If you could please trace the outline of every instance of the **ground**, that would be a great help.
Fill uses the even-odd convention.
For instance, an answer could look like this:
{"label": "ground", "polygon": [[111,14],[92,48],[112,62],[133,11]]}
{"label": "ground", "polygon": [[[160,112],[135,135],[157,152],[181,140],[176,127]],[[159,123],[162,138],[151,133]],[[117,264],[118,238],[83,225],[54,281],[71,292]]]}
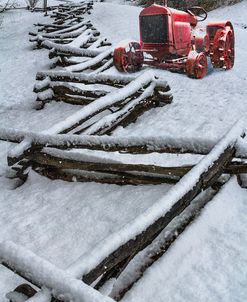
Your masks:
{"label": "ground", "polygon": [[[0,142],[0,241],[8,239],[24,246],[60,267],[65,268],[80,256],[94,247],[97,243],[118,230],[161,198],[170,189],[167,185],[135,187],[131,186],[123,187],[90,183],[65,183],[61,181],[51,181],[31,172],[27,182],[21,187],[13,189],[13,182],[6,178],[7,169],[6,156],[12,144]],[[234,177],[204,210],[200,216],[183,234],[170,249],[167,254],[146,271],[143,277],[124,298],[125,301],[243,301],[247,294],[247,241],[246,237],[247,219],[247,191],[239,187]],[[247,73],[245,64],[247,36],[246,22],[247,18],[247,0],[236,5],[216,10],[210,13],[210,19],[230,19],[234,24],[236,36],[236,66],[229,72],[209,70],[207,77],[202,80],[189,79],[185,75],[172,73],[167,71],[162,72],[171,86],[174,99],[173,104],[162,108],[153,109],[140,117],[136,123],[124,128],[118,128],[113,135],[156,135],[191,138],[218,139],[241,117],[245,117],[247,108],[246,99],[247,93],[246,89]],[[36,72],[50,68],[46,50],[33,50],[28,40],[28,31],[33,29],[32,24],[44,18],[41,13],[31,13],[25,10],[11,10],[0,16],[0,105],[1,127],[39,131],[47,128],[76,111],[79,107],[58,103],[50,103],[44,110],[38,111],[33,109],[35,96],[32,92]],[[138,15],[141,8],[113,3],[96,3],[91,19],[96,28],[114,44],[126,39],[138,39]],[[0,301],[6,301],[5,293],[21,282],[20,278],[0,266]],[[157,155],[152,161],[162,162],[162,158]]]}

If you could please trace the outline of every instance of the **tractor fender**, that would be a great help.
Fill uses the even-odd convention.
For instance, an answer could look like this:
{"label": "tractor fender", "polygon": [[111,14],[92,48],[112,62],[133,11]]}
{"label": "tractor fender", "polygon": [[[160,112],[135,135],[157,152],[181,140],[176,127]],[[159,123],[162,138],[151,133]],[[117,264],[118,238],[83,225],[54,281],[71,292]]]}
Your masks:
{"label": "tractor fender", "polygon": [[221,22],[212,22],[208,23],[207,28],[207,32],[209,36],[210,42],[213,41],[213,40],[218,29],[223,29],[227,27],[230,27],[234,32],[234,29],[232,24],[228,19],[227,21]]}

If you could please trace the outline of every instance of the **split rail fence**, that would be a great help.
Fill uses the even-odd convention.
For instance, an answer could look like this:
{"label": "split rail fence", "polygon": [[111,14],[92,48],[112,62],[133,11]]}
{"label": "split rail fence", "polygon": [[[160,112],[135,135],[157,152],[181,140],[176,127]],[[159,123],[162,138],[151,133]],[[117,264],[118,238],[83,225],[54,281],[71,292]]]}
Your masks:
{"label": "split rail fence", "polygon": [[[240,185],[244,186],[242,175],[247,173],[247,152],[245,138],[245,128],[242,121],[236,124],[219,142],[155,137],[129,137],[109,136],[119,126],[127,126],[149,109],[171,103],[172,99],[169,86],[165,80],[150,70],[137,77],[130,75],[113,75],[103,72],[113,67],[112,46],[84,16],[91,12],[93,3],[85,1],[75,5],[60,5],[51,11],[52,24],[37,24],[38,32],[32,33],[30,41],[38,48],[44,47],[50,49],[49,58],[56,58],[54,69],[38,73],[34,90],[37,94],[37,102],[41,110],[50,101],[64,102],[83,106],[77,112],[45,131],[39,133],[20,131],[13,129],[0,129],[0,139],[17,144],[8,153],[8,164],[12,172],[12,177],[25,181],[31,168],[41,175],[54,179],[86,182],[90,181],[120,185],[173,184],[165,196],[118,232],[95,245],[94,249],[83,255],[64,271],[54,265],[13,242],[0,242],[0,263],[12,270],[37,288],[35,289],[28,285],[21,285],[7,296],[13,302],[23,299],[31,302],[70,301],[119,301],[141,277],[147,268],[167,251],[171,244],[196,217],[201,210],[217,193],[232,175],[236,175]],[[181,154],[189,153],[200,155],[200,160],[195,165],[165,166],[154,164],[144,164],[139,161],[141,155],[155,152]],[[109,279],[114,283],[108,296],[101,294],[100,290]],[[131,158],[126,159],[125,154],[130,154]]]}
{"label": "split rail fence", "polygon": [[[102,136],[82,136],[61,134],[55,135],[28,133],[12,130],[1,130],[1,139],[16,142],[20,142],[26,139],[37,152],[34,160],[41,158],[42,163],[48,153],[40,152],[40,147],[47,149],[56,149],[62,152],[67,149],[84,148],[109,152],[135,152],[139,150],[143,153],[148,152],[190,152],[203,154],[209,152],[194,166],[176,170],[175,174],[181,178],[178,183],[171,187],[164,197],[157,201],[142,214],[119,231],[97,244],[94,249],[80,257],[67,270],[63,271],[29,251],[11,242],[0,242],[0,260],[2,264],[11,269],[40,289],[37,293],[33,291],[31,295],[35,294],[30,301],[51,301],[52,296],[57,301],[112,301],[112,299],[119,301],[151,264],[164,254],[171,244],[196,216],[198,211],[205,206],[220,189],[227,179],[227,175],[246,173],[247,164],[242,161],[247,157],[244,126],[242,122],[238,122],[210,151],[211,146],[199,143],[195,144],[189,143],[183,146],[172,140],[166,142],[159,139],[135,138],[125,138]],[[97,291],[109,280],[115,278],[113,289],[108,298]],[[161,173],[167,169],[163,167],[147,167],[145,165],[139,168],[150,173],[150,168],[155,172]],[[62,158],[55,155],[52,159],[48,156],[47,164],[57,166]],[[141,257],[142,261],[139,261],[139,270],[133,269],[131,264],[137,257]],[[115,166],[107,163],[115,172],[119,167],[132,171],[130,166],[119,165]],[[133,278],[128,278],[128,282],[121,282],[125,276],[126,270],[131,272],[132,268]],[[106,168],[105,164],[96,162],[96,168]],[[12,297],[19,294],[16,290],[8,295]],[[80,165],[82,161],[78,160],[76,164]],[[136,170],[135,164],[132,170]]]}

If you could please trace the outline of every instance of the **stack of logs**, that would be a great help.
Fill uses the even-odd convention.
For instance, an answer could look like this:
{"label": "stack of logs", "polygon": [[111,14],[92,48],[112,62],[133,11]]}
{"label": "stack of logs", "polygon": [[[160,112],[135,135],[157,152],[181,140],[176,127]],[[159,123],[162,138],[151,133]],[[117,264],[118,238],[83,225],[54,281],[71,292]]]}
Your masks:
{"label": "stack of logs", "polygon": [[54,22],[50,23],[39,23],[34,25],[38,27],[38,31],[28,33],[31,35],[30,42],[34,43],[34,48],[45,48],[50,49],[49,58],[56,58],[55,63],[54,61],[52,67],[61,66],[67,66],[85,62],[98,55],[108,49],[112,45],[106,38],[102,37],[99,31],[93,27],[91,21],[86,18],[86,15],[90,14],[93,7],[93,1],[84,1],[77,5],[61,5],[57,8],[52,10],[50,16]]}

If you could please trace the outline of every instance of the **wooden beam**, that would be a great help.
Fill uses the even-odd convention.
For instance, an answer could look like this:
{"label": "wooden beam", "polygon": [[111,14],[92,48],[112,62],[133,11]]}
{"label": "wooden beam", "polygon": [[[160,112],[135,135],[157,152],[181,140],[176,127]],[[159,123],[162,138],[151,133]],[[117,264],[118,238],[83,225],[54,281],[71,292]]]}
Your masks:
{"label": "wooden beam", "polygon": [[[182,213],[177,217],[169,225],[167,230],[165,228],[158,238],[151,243],[137,260],[137,264],[134,269],[133,274],[131,274],[131,270],[128,270],[128,276],[127,282],[121,283],[121,275],[120,278],[120,282],[118,285],[118,280],[116,280],[113,288],[113,292],[108,296],[112,297],[115,301],[120,301],[128,291],[132,288],[134,284],[140,280],[147,269],[167,252],[172,245],[175,241],[190,225],[199,215],[206,204],[213,200],[219,190],[208,189],[206,192],[201,193],[191,205]],[[109,279],[105,278],[104,282],[101,282],[100,287]]]}
{"label": "wooden beam", "polygon": [[112,86],[114,83],[114,87],[123,87],[123,86],[128,84],[132,81],[136,79],[134,76],[125,76],[103,75],[90,75],[73,72],[56,71],[56,72],[47,71],[45,72],[38,72],[36,76],[36,80],[43,80],[47,77],[49,77],[51,81],[62,82],[84,83],[89,84],[99,84],[108,85]]}
{"label": "wooden beam", "polygon": [[218,157],[207,170],[200,175],[199,179],[195,182],[193,187],[189,190],[180,198],[175,202],[171,208],[152,224],[145,229],[141,231],[134,237],[116,249],[96,266],[88,272],[83,275],[83,281],[90,284],[107,271],[111,269],[127,258],[132,258],[141,250],[151,243],[170,222],[175,217],[179,215],[201,191],[212,185],[221,174],[226,166],[232,159],[235,152],[235,148],[229,145]]}
{"label": "wooden beam", "polygon": [[107,184],[121,185],[148,185],[173,184],[177,183],[178,179],[174,179],[166,177],[135,175],[128,173],[121,172],[115,173],[114,172],[110,173],[105,172],[103,173],[99,171],[94,171],[93,173],[89,173],[85,171],[75,172],[68,170],[49,168],[49,166],[43,166],[32,163],[34,170],[38,173],[53,180],[59,179],[70,182],[91,182]]}
{"label": "wooden beam", "polygon": [[116,162],[109,160],[108,163],[105,159],[101,162],[97,161],[98,162],[89,161],[91,162],[75,159],[67,158],[65,153],[65,157],[57,156],[48,153],[42,152],[36,152],[28,154],[26,158],[39,164],[44,165],[51,166],[55,168],[64,169],[73,169],[89,171],[114,172],[130,172],[132,171],[153,174],[165,175],[169,176],[179,177],[183,176],[194,167],[192,166],[170,167],[164,167],[155,165],[135,164],[127,164],[119,162]]}

